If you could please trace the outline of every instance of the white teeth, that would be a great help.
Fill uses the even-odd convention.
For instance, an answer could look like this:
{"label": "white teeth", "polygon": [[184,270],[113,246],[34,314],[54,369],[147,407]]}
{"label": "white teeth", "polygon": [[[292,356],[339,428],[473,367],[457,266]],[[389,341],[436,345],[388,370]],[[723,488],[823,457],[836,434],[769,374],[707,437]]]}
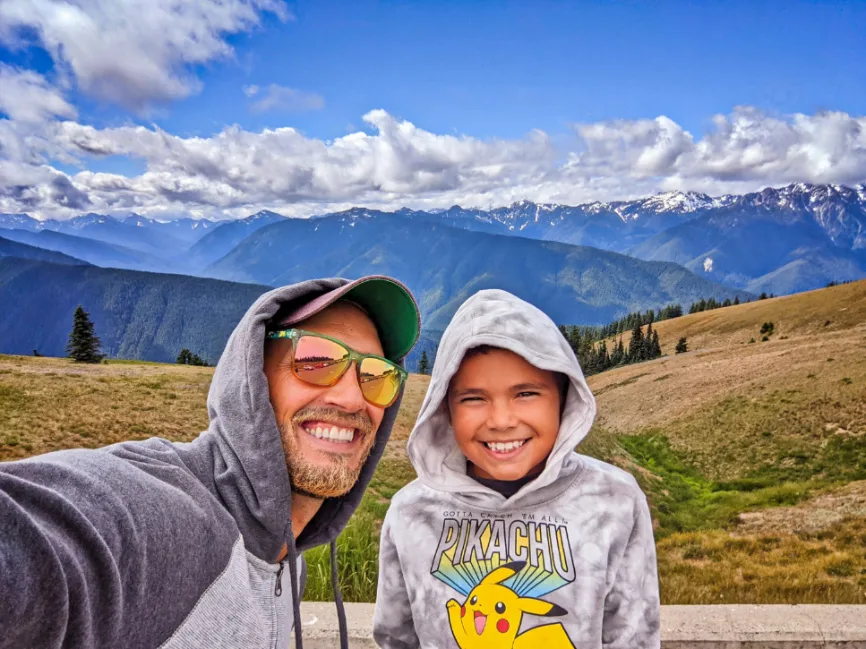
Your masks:
{"label": "white teeth", "polygon": [[522,446],[527,440],[518,440],[520,441],[498,442],[485,442],[485,445],[492,450],[502,453],[509,452]]}
{"label": "white teeth", "polygon": [[316,426],[315,428],[307,428],[307,432],[317,438],[339,443],[347,443],[352,441],[354,437],[354,429],[350,428],[342,428],[335,426],[327,427]]}

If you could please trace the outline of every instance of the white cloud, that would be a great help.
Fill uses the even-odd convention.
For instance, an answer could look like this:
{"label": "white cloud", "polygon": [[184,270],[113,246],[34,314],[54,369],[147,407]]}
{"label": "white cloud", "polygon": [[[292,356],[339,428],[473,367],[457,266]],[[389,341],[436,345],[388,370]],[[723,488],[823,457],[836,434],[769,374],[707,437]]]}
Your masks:
{"label": "white cloud", "polygon": [[70,118],[77,118],[77,112],[63,97],[57,89],[48,84],[44,77],[32,71],[22,70],[0,63],[0,112],[7,114],[13,120],[28,123],[39,123],[55,117]]}
{"label": "white cloud", "polygon": [[259,90],[259,86],[255,85],[247,85],[242,88],[243,93],[248,97],[253,97],[258,94]]}
{"label": "white cloud", "polygon": [[[250,110],[255,113],[260,113],[274,111],[295,112],[324,109],[324,99],[318,94],[281,86],[271,83],[261,94],[261,98],[250,105]],[[259,88],[255,86],[248,87],[244,91],[255,89],[253,93],[247,96],[259,96]]]}
{"label": "white cloud", "polygon": [[40,43],[50,54],[59,70],[75,80],[84,92],[140,112],[152,104],[182,98],[198,90],[200,83],[190,70],[192,66],[231,56],[234,52],[225,39],[228,35],[251,30],[258,24],[261,12],[271,12],[284,20],[291,17],[282,0],[144,0],[1,0],[0,5],[0,41],[17,46],[29,31],[36,34]]}
{"label": "white cloud", "polygon": [[[838,112],[812,115],[770,116],[751,108],[739,108],[729,115],[714,117],[715,128],[698,139],[668,118],[576,125],[573,139],[566,141],[536,130],[517,140],[488,140],[430,132],[378,109],[363,116],[372,133],[356,131],[330,141],[312,138],[288,127],[251,132],[233,125],[210,137],[180,137],[155,127],[129,126],[100,129],[71,120],[50,122],[35,130],[18,121],[0,120],[0,211],[27,211],[43,216],[67,216],[86,202],[93,211],[132,210],[150,214],[187,212],[212,216],[243,216],[263,208],[303,215],[362,205],[390,209],[399,207],[496,206],[523,199],[574,204],[591,201],[634,198],[669,189],[704,191],[713,194],[748,191],[800,181],[852,184],[866,182],[866,118]],[[135,177],[85,171],[67,176],[51,166],[52,159],[86,168],[89,160],[111,154],[143,161],[147,171]]]}

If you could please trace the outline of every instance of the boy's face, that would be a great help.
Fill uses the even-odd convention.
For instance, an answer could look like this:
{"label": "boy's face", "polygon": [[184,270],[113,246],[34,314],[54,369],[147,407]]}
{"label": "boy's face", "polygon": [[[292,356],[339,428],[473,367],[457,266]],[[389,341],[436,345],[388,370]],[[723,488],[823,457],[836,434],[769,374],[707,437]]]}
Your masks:
{"label": "boy's face", "polygon": [[476,477],[501,480],[516,480],[541,469],[557,438],[560,421],[560,394],[554,373],[534,367],[520,356],[507,350],[494,348],[487,352],[471,355],[462,362],[450,385],[448,399],[450,417],[456,440],[462,452],[474,466]]}

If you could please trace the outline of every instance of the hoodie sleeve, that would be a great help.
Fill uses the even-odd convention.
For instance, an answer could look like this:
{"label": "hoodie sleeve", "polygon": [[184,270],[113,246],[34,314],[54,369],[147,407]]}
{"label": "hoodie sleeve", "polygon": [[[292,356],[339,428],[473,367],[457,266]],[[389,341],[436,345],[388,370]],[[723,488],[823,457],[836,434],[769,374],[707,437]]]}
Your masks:
{"label": "hoodie sleeve", "polygon": [[383,649],[414,649],[421,646],[415,631],[410,602],[397,550],[392,538],[391,518],[395,509],[393,503],[384,520],[380,541],[378,587],[373,622],[373,634],[375,642]]}
{"label": "hoodie sleeve", "polygon": [[226,525],[218,525],[203,496],[196,501],[197,487],[180,464],[158,463],[156,456],[168,444],[131,442],[126,453],[137,453],[141,467],[150,449],[150,468],[159,478],[108,452],[95,450],[62,451],[16,462],[0,463],[0,649],[27,647],[53,649],[76,647],[93,649],[123,646],[158,646],[177,628],[203,592],[229,561],[234,536]]}
{"label": "hoodie sleeve", "polygon": [[642,494],[636,499],[633,526],[625,548],[616,568],[615,576],[605,601],[602,635],[603,647],[607,649],[658,649],[660,645],[660,606],[656,554],[651,517],[646,499]]}

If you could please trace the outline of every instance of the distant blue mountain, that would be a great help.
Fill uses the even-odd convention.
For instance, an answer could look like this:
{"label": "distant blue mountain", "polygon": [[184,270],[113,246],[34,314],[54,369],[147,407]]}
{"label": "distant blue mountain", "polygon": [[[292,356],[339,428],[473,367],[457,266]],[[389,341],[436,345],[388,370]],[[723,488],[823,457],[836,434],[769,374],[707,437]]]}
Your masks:
{"label": "distant blue mountain", "polygon": [[180,272],[186,267],[179,263],[174,263],[147,253],[122,246],[105,243],[98,240],[47,230],[34,231],[11,229],[9,230],[0,230],[0,235],[8,239],[40,248],[64,253],[98,266],[125,269],[167,272]]}
{"label": "distant blue mountain", "polygon": [[0,258],[8,258],[12,264],[16,260],[23,260],[27,259],[44,261],[64,265],[80,265],[84,266],[89,265],[87,262],[56,251],[46,250],[42,248],[33,246],[3,237],[0,237]]}
{"label": "distant blue mountain", "polygon": [[182,218],[171,221],[159,221],[134,214],[118,217],[89,213],[66,220],[51,219],[40,221],[25,214],[0,214],[0,229],[14,229],[34,232],[49,231],[90,239],[143,252],[161,259],[168,260],[178,256],[210,231],[219,227],[221,223],[203,219]]}
{"label": "distant blue mountain", "polygon": [[258,230],[205,271],[209,276],[235,281],[272,285],[286,284],[312,277],[334,276],[357,277],[369,274],[387,274],[402,280],[416,293],[427,330],[442,331],[459,305],[475,291],[485,288],[503,288],[539,306],[559,323],[603,324],[630,311],[659,307],[672,301],[687,304],[703,297],[721,299],[736,296],[733,290],[700,278],[678,264],[649,262],[594,248],[468,231],[410,218],[404,215],[356,209],[339,215],[310,219],[289,219]]}
{"label": "distant blue mountain", "polygon": [[188,268],[195,270],[200,270],[205,268],[222,257],[230,251],[248,236],[259,229],[273,223],[284,221],[286,217],[273,212],[261,211],[244,219],[224,222],[217,227],[212,229],[200,239],[185,253],[184,258]]}
{"label": "distant blue mountain", "polygon": [[181,241],[188,246],[193,244],[210,232],[221,226],[224,222],[213,221],[206,219],[179,218],[171,220],[158,220],[145,217],[135,214],[116,219],[124,224],[149,230],[153,232],[165,234]]}
{"label": "distant blue mountain", "polygon": [[792,293],[824,286],[829,282],[866,277],[866,202],[863,191],[841,187],[796,185],[779,190],[770,189],[736,198],[723,207],[709,211],[694,219],[656,234],[627,252],[642,259],[672,261],[683,265],[701,276],[754,292]]}
{"label": "distant blue mountain", "polygon": [[[446,226],[457,230],[587,246],[632,255],[644,260],[675,262],[706,279],[755,292],[766,291],[780,294],[820,287],[829,282],[866,277],[866,184],[853,187],[799,184],[738,196],[712,197],[697,193],[670,192],[634,201],[598,202],[575,206],[537,204],[526,201],[490,210],[454,208],[426,212],[404,209],[391,214],[358,208],[327,217],[348,218],[363,212],[375,220],[386,214],[423,231],[428,226]],[[0,214],[0,228],[35,231],[51,230],[124,248],[125,259],[114,264],[145,270],[170,270],[200,275],[261,228],[284,219],[272,212],[261,212],[239,221],[216,222],[184,218],[165,222],[134,215],[118,218],[89,214],[66,221],[38,221],[22,214]],[[366,254],[363,249],[344,250],[339,241],[320,241],[319,257],[327,257],[332,249],[355,255]],[[127,253],[131,249],[147,256],[139,257]],[[406,230],[407,240],[416,236]],[[244,274],[238,267],[230,272]]]}
{"label": "distant blue mountain", "polygon": [[69,266],[27,259],[0,257],[0,302],[3,306],[3,316],[0,320],[0,353],[31,354],[34,349],[43,355],[64,356],[75,308],[81,304],[91,315],[104,352],[111,357],[173,362],[182,348],[189,349],[211,363],[217,361],[232,330],[253,301],[269,288],[185,276],[100,268],[92,266]]}

